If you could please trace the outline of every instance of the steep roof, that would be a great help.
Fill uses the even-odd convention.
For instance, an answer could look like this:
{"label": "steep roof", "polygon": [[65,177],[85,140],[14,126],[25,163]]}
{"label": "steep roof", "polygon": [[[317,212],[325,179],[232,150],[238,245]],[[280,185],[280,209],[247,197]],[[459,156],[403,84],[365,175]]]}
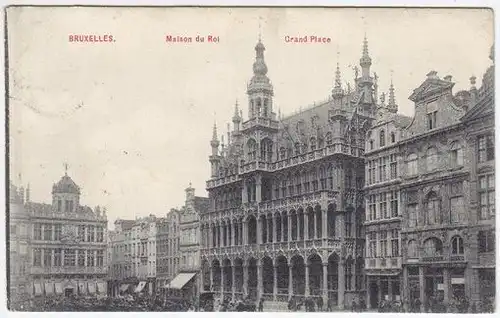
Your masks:
{"label": "steep roof", "polygon": [[53,187],[52,193],[67,193],[80,194],[80,187],[66,174],[65,174],[58,183],[54,184]]}

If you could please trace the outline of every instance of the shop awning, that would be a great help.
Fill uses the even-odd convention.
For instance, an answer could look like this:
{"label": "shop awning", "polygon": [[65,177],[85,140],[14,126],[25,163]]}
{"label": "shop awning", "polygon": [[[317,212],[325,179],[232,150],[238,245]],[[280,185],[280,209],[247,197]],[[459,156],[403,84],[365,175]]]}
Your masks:
{"label": "shop awning", "polygon": [[95,289],[95,282],[91,281],[93,282],[88,282],[88,290],[90,294],[95,294],[96,290]]}
{"label": "shop awning", "polygon": [[128,289],[129,285],[130,284],[122,284],[120,287],[120,291],[124,292],[125,291]]}
{"label": "shop awning", "polygon": [[85,282],[79,282],[78,284],[79,294],[82,295],[86,294],[87,290]]}
{"label": "shop awning", "polygon": [[47,296],[52,295],[54,292],[54,284],[52,283],[45,283],[45,292]]}
{"label": "shop awning", "polygon": [[39,296],[42,295],[42,287],[40,283],[36,283],[35,281],[34,286],[34,288],[35,296]]}
{"label": "shop awning", "polygon": [[134,293],[135,291],[135,293],[139,293],[143,290],[146,285],[146,282],[141,281],[140,283],[139,281],[139,283],[135,289]]}
{"label": "shop awning", "polygon": [[195,273],[180,273],[169,283],[168,288],[175,289],[181,289],[197,274]]}
{"label": "shop awning", "polygon": [[101,282],[98,282],[97,285],[97,292],[100,294],[106,294],[106,290],[105,283]]}
{"label": "shop awning", "polygon": [[57,295],[61,295],[63,292],[62,283],[55,283],[55,291]]}

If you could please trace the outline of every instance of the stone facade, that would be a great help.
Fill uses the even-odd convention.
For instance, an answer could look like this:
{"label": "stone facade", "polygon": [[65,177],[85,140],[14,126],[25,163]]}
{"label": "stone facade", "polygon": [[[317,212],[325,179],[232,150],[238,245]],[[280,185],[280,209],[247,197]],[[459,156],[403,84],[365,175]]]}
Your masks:
{"label": "stone facade", "polygon": [[215,129],[211,143],[212,151],[210,158],[212,177],[207,183],[210,201],[210,211],[201,215],[203,287],[230,297],[249,296],[254,299],[263,298],[269,301],[284,302],[294,295],[298,298],[308,296],[321,298],[332,307],[343,308],[364,297],[364,236],[362,225],[365,212],[362,193],[365,177],[363,159],[365,147],[365,137],[375,118],[377,106],[377,76],[370,73],[371,59],[368,52],[368,43],[365,38],[360,62],[361,76],[357,67],[355,81],[346,88],[342,87],[338,64],[331,96],[327,100],[285,118],[275,113],[273,107],[273,88],[267,75],[267,67],[264,60],[264,46],[260,40],[255,48],[256,58],[253,67],[253,76],[247,87],[248,101],[248,119],[244,121],[236,103],[233,119],[234,127],[225,145],[223,135],[220,142]]}
{"label": "stone facade", "polygon": [[180,266],[179,247],[180,242],[179,227],[179,210],[172,209],[167,215],[166,217],[157,219],[157,268],[156,272],[157,276],[157,292],[161,292],[174,277],[179,270]]}
{"label": "stone facade", "polygon": [[106,295],[107,291],[106,281],[107,271],[106,257],[107,225],[106,211],[98,207],[94,209],[80,205],[80,189],[66,173],[57,184],[53,184],[52,195],[52,204],[35,203],[29,199],[29,189],[24,197],[23,190],[11,192],[11,199],[10,238],[20,238],[13,247],[14,256],[11,260],[11,275],[24,274],[23,284],[18,287],[34,297],[45,297],[96,294]]}

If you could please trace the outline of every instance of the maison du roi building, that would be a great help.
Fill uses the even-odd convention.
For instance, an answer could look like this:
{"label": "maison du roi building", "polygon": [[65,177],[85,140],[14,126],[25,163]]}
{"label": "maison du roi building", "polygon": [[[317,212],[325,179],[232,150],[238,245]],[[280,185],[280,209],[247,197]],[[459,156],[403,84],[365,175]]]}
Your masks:
{"label": "maison du roi building", "polygon": [[106,210],[98,207],[94,209],[80,204],[80,187],[66,174],[52,188],[52,204],[31,202],[29,186],[25,191],[23,187],[10,186],[9,225],[10,229],[9,236],[10,259],[9,264],[10,277],[9,286],[12,298],[25,296],[42,297],[81,295],[107,295],[106,281],[107,269],[105,260],[107,228]]}
{"label": "maison du roi building", "polygon": [[479,89],[475,89],[475,78],[471,78],[471,89],[452,94],[453,83],[450,76],[440,79],[433,70],[409,98],[415,103],[415,117],[399,115],[392,82],[387,102],[384,94],[378,95],[377,76],[370,73],[371,59],[365,37],[360,62],[361,74],[356,73],[354,86],[342,87],[338,65],[331,96],[328,100],[288,117],[276,116],[273,107],[273,88],[267,75],[263,43],[259,40],[255,48],[256,54],[252,77],[247,87],[248,101],[248,118],[245,122],[237,103],[232,121],[234,125],[226,143],[218,138],[215,125],[211,146],[211,178],[207,181],[210,203],[209,212],[201,215],[201,240],[202,288],[231,297],[247,295],[255,299],[262,298],[279,306],[293,295],[320,297],[331,306],[341,309],[363,301],[374,308],[384,299],[402,300],[419,299],[423,305],[431,296],[448,303],[453,296],[464,294],[474,301],[494,294],[493,67],[488,70]]}

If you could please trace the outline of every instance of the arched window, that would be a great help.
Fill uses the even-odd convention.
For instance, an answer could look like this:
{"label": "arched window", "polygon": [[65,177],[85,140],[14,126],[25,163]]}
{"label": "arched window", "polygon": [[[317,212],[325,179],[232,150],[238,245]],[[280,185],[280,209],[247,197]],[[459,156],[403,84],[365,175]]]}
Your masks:
{"label": "arched window", "polygon": [[271,162],[272,160],[273,148],[273,144],[271,140],[266,138],[261,141],[261,160],[268,161],[266,162]]}
{"label": "arched window", "polygon": [[452,167],[458,167],[463,166],[463,152],[460,143],[454,141],[451,145],[450,149],[451,163]]}
{"label": "arched window", "polygon": [[326,143],[327,145],[331,145],[333,144],[333,140],[331,132],[328,132],[326,135]]}
{"label": "arched window", "polygon": [[286,149],[285,147],[281,147],[280,150],[280,159],[282,160],[286,159],[287,153]]}
{"label": "arched window", "polygon": [[438,158],[437,149],[433,147],[430,147],[427,151],[426,157],[427,171],[432,171],[436,169],[437,168]]}
{"label": "arched window", "polygon": [[424,249],[424,253],[425,257],[429,257],[438,256],[442,254],[442,243],[439,239],[435,238],[430,238],[425,241],[423,245]]}
{"label": "arched window", "polygon": [[415,240],[410,240],[408,243],[408,258],[418,258],[418,255],[417,244]]}
{"label": "arched window", "polygon": [[262,103],[260,98],[258,98],[257,101],[256,113],[257,117],[261,117],[262,107]]}
{"label": "arched window", "polygon": [[370,150],[373,150],[374,148],[374,141],[372,140],[369,141],[369,146]]}
{"label": "arched window", "polygon": [[317,146],[316,142],[316,138],[315,137],[311,137],[310,142],[311,151],[312,151],[316,150]]}
{"label": "arched window", "polygon": [[391,137],[391,143],[395,143],[396,141],[396,136],[394,132],[391,132],[390,139]]}
{"label": "arched window", "polygon": [[438,224],[439,224],[441,220],[440,213],[440,201],[436,193],[434,192],[430,192],[427,197],[427,224],[431,225]]}
{"label": "arched window", "polygon": [[263,110],[263,117],[266,117],[267,119],[268,115],[268,99],[264,99]]}
{"label": "arched window", "polygon": [[407,159],[407,172],[409,176],[413,176],[418,174],[418,158],[416,154],[413,153],[409,155]]}
{"label": "arched window", "polygon": [[257,147],[256,141],[254,139],[250,139],[247,143],[248,153],[248,160],[252,161],[256,159],[256,155]]}
{"label": "arched window", "polygon": [[380,130],[379,135],[379,145],[380,147],[384,147],[385,145],[385,132],[384,130]]}
{"label": "arched window", "polygon": [[456,236],[454,237],[453,237],[451,242],[452,248],[452,254],[455,255],[460,255],[464,254],[464,247],[463,240],[460,236]]}

